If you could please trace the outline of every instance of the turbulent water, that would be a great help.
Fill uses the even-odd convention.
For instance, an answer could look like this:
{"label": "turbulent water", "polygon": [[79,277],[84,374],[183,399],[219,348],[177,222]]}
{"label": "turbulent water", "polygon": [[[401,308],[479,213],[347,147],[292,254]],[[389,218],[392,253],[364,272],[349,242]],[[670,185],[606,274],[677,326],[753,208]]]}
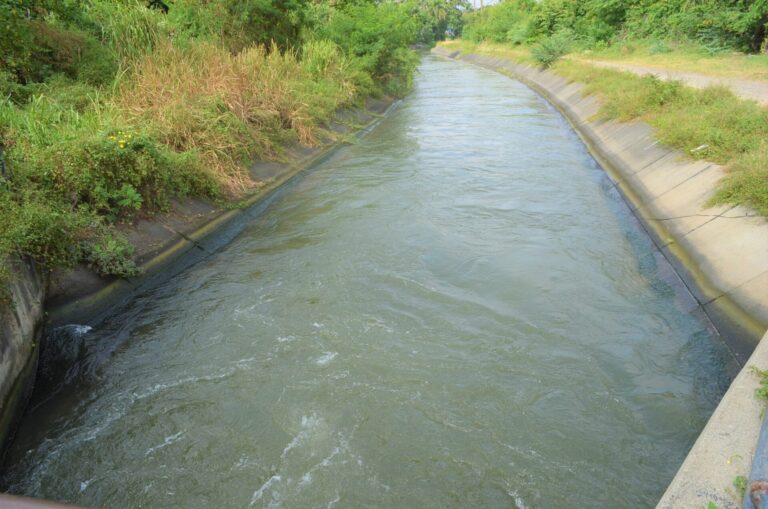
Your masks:
{"label": "turbulent water", "polygon": [[381,507],[650,507],[658,500],[727,385],[733,366],[728,351],[689,299],[601,170],[559,115],[532,91],[504,76],[456,62],[425,57],[412,94],[357,145],[345,147],[285,192],[227,248],[147,294],[84,336],[83,374],[28,414],[6,464],[3,485],[15,493],[110,508]]}

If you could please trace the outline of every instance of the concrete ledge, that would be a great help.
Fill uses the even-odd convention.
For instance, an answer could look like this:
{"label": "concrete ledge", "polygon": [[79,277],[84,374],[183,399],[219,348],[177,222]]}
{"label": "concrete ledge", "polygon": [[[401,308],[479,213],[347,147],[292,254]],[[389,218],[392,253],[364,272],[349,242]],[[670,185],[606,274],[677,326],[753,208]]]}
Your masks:
{"label": "concrete ledge", "polygon": [[716,325],[744,367],[733,382],[659,503],[660,508],[702,508],[712,501],[721,509],[741,507],[733,482],[738,475],[748,476],[766,404],[754,396],[760,380],[752,368],[768,370],[768,336],[765,332],[768,321],[768,221],[747,208],[730,206],[705,207],[718,182],[726,174],[721,166],[709,162],[690,160],[685,154],[659,145],[650,126],[640,122],[601,121],[595,117],[599,110],[599,99],[584,95],[582,84],[568,82],[556,74],[505,60],[478,54],[463,55],[437,47],[432,52],[445,57],[457,58],[510,75],[531,87],[562,112],[619,189],[658,247],[671,262],[700,305]]}

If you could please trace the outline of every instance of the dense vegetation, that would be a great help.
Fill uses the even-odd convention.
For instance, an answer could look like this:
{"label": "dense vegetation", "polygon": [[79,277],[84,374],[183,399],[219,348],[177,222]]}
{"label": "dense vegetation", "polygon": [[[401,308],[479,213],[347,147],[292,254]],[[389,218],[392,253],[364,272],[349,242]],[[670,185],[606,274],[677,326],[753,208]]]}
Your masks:
{"label": "dense vegetation", "polygon": [[340,107],[353,106],[368,95],[401,94],[408,89],[417,58],[410,45],[440,38],[451,25],[460,29],[462,3],[455,0],[432,0],[400,2],[278,0],[172,0],[0,0],[0,218],[0,287],[8,258],[17,253],[32,256],[51,267],[87,262],[100,273],[129,276],[138,270],[129,258],[133,249],[114,226],[169,207],[172,199],[192,195],[221,200],[237,196],[257,186],[245,169],[254,159],[280,157],[281,146],[292,140],[308,145],[316,143],[319,131]]}
{"label": "dense vegetation", "polygon": [[[735,69],[747,62],[765,65],[767,56],[753,56],[751,62],[735,52],[767,52],[768,0],[703,0],[695,2],[684,0],[505,0],[478,12],[468,13],[462,43],[465,47],[485,40],[484,51],[549,67],[572,80],[588,83],[587,92],[601,95],[603,99],[602,116],[621,120],[642,119],[656,128],[661,141],[690,155],[726,165],[731,174],[723,181],[712,203],[729,203],[749,206],[768,216],[768,110],[752,102],[741,101],[725,88],[694,90],[675,82],[668,82],[595,67],[586,63],[596,55],[615,59],[630,56],[638,46],[648,48],[646,63],[653,63],[674,52],[679,60],[697,60],[699,66],[722,66],[725,61]],[[579,58],[560,61],[561,56],[572,52]],[[694,65],[685,70],[698,70]]]}
{"label": "dense vegetation", "polygon": [[661,41],[695,41],[714,51],[733,49],[749,52],[765,51],[768,41],[766,30],[768,23],[768,0],[622,0],[506,0],[469,15],[464,38],[478,42],[484,40],[517,44],[539,42],[554,36],[562,37],[581,47],[601,47],[621,40],[646,38]]}

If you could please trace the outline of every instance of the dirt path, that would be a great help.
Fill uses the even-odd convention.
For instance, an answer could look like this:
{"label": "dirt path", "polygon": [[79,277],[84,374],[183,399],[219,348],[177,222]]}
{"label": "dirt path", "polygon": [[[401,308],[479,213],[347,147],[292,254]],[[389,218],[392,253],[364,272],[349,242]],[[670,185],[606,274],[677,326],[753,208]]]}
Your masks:
{"label": "dirt path", "polygon": [[768,106],[768,82],[706,75],[692,72],[674,71],[664,69],[617,62],[578,59],[579,62],[587,63],[598,67],[616,69],[630,72],[640,75],[654,75],[661,79],[668,80],[679,80],[694,88],[704,88],[716,85],[722,85],[728,87],[739,97],[756,101],[762,105]]}

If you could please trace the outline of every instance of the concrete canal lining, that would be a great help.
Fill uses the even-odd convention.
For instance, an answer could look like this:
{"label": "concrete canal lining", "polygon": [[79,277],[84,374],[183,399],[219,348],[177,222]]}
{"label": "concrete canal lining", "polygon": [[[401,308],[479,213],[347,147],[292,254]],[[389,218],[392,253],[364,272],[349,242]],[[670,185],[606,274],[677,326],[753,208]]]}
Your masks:
{"label": "concrete canal lining", "polygon": [[0,305],[0,459],[7,441],[12,435],[29,397],[37,368],[39,353],[39,343],[42,331],[43,309],[46,281],[45,273],[29,260],[16,259],[11,264],[8,298],[13,305]]}
{"label": "concrete canal lining", "polygon": [[713,501],[719,509],[740,507],[740,498],[733,485],[734,479],[749,472],[765,407],[754,395],[760,380],[754,369],[768,370],[768,341],[760,341],[755,349],[751,339],[768,338],[765,328],[768,323],[768,221],[753,211],[740,206],[723,205],[712,207],[705,206],[725,172],[722,166],[704,161],[693,161],[680,152],[659,145],[652,128],[645,123],[596,120],[600,105],[599,99],[583,93],[584,84],[570,82],[553,72],[483,55],[461,53],[437,47],[432,52],[445,57],[457,58],[510,75],[534,89],[561,111],[608,173],[651,235],[659,248],[675,266],[686,285],[730,343],[743,368],[731,385],[659,503],[660,508],[703,507]]}

